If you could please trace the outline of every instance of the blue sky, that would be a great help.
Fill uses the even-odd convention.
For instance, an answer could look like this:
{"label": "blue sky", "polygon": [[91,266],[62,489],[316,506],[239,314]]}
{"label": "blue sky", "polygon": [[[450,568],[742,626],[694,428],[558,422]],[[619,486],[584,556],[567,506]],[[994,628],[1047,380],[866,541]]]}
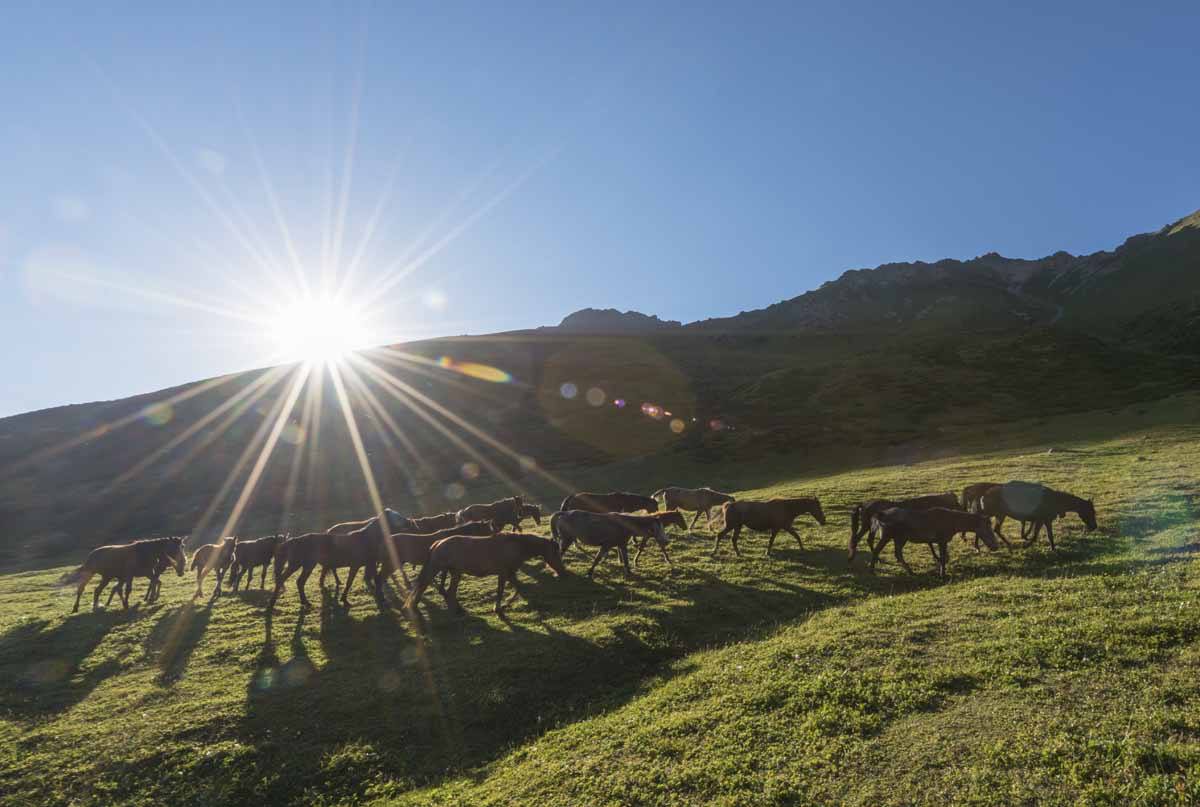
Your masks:
{"label": "blue sky", "polygon": [[[346,299],[371,309],[365,319],[373,342],[550,324],[582,306],[630,308],[686,321],[760,307],[815,287],[845,270],[895,260],[965,258],[993,250],[1020,257],[1104,249],[1200,207],[1200,163],[1196,159],[1199,4],[1033,4],[1024,9],[964,4],[543,4],[307,4],[289,3],[173,7],[125,2],[114,9],[40,2],[6,7],[0,97],[0,352],[13,383],[0,386],[0,415],[67,403],[124,396],[262,364],[279,353],[267,323],[295,296],[296,265],[314,287],[345,279]],[[395,266],[406,272],[376,293]]]}

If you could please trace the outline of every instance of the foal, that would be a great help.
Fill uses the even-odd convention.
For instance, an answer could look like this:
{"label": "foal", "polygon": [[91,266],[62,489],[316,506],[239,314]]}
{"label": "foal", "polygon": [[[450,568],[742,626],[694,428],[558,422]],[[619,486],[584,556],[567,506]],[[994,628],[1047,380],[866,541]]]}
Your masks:
{"label": "foal", "polygon": [[207,544],[200,547],[194,552],[191,568],[196,571],[196,590],[193,596],[193,600],[202,596],[202,583],[205,576],[211,571],[215,571],[217,576],[217,584],[213,595],[214,599],[220,596],[223,578],[233,559],[234,549],[238,541],[237,537],[226,537],[216,544]]}

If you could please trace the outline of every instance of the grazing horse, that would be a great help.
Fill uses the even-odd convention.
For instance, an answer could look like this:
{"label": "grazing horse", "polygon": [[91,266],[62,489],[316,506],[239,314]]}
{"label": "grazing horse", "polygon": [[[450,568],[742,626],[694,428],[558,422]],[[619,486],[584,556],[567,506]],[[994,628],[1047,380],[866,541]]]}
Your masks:
{"label": "grazing horse", "polygon": [[200,547],[194,552],[191,568],[196,571],[196,590],[193,596],[193,600],[202,596],[202,581],[210,571],[215,571],[217,576],[217,582],[213,597],[219,597],[224,576],[233,559],[234,549],[239,540],[235,537],[226,537],[216,544],[207,544]]}
{"label": "grazing horse", "polygon": [[177,575],[182,576],[186,562],[182,536],[143,540],[125,544],[100,546],[93,550],[79,568],[59,579],[61,584],[77,584],[77,594],[72,613],[78,612],[81,595],[88,581],[95,575],[101,575],[101,581],[94,591],[93,610],[98,609],[100,594],[111,580],[117,580],[121,593],[124,608],[128,609],[128,598],[133,578],[142,576],[149,577],[154,581],[159,561],[164,559],[176,569]]}
{"label": "grazing horse", "polygon": [[722,507],[724,527],[717,535],[714,544],[713,554],[716,555],[722,537],[729,532],[735,553],[740,556],[738,538],[743,527],[753,530],[771,533],[766,552],[768,558],[778,532],[785,531],[791,534],[803,550],[803,543],[792,525],[795,519],[802,514],[809,514],[821,525],[827,523],[819,499],[812,497],[785,499],[772,499],[765,502],[753,502],[737,501],[725,503]]}
{"label": "grazing horse", "polygon": [[566,575],[567,571],[562,562],[560,548],[554,541],[530,534],[503,532],[489,537],[453,536],[438,541],[431,548],[429,556],[405,602],[406,609],[413,611],[424,592],[439,572],[449,572],[450,585],[443,593],[448,608],[457,615],[464,612],[456,596],[462,574],[480,577],[496,575],[498,579],[495,610],[498,615],[508,603],[503,598],[506,584],[511,583],[514,589],[509,601],[519,593],[516,589],[516,572],[525,561],[538,557],[558,576]]}
{"label": "grazing horse", "polygon": [[436,532],[454,526],[457,522],[457,512],[449,512],[422,518],[411,519],[413,525],[408,531],[402,530],[401,531],[415,534],[420,533],[424,534]]}
{"label": "grazing horse", "polygon": [[[541,526],[542,509],[540,505],[527,503],[522,505],[519,515],[521,519],[528,518],[533,518],[536,525]],[[515,527],[520,528],[519,522]]]}
{"label": "grazing horse", "polygon": [[243,574],[247,572],[246,590],[250,590],[255,569],[261,565],[260,589],[265,589],[265,579],[273,558],[276,547],[288,539],[288,536],[277,534],[250,541],[239,541],[235,546],[233,552],[233,561],[230,573],[232,590],[236,592]]}
{"label": "grazing horse", "polygon": [[[403,516],[396,511],[389,508],[384,508],[383,513],[387,520],[389,531],[401,531],[412,530],[414,524],[413,520]],[[346,534],[360,530],[364,527],[378,520],[378,515],[370,518],[358,521],[349,521],[336,524],[328,528],[326,532],[332,534]]]}
{"label": "grazing horse", "polygon": [[1005,516],[1033,523],[1033,532],[1027,543],[1036,542],[1041,530],[1045,526],[1051,549],[1056,549],[1051,522],[1068,513],[1077,513],[1089,532],[1097,528],[1096,515],[1093,501],[1035,483],[1014,481],[988,489],[980,499],[981,513],[1002,520]]}
{"label": "grazing horse", "polygon": [[677,487],[668,487],[659,490],[651,495],[656,499],[663,498],[663,509],[696,512],[691,524],[687,529],[693,529],[701,514],[706,517],[706,526],[711,527],[711,510],[719,508],[725,503],[735,501],[734,496],[706,487],[692,489]]}
{"label": "grazing horse", "polygon": [[551,535],[558,541],[561,552],[564,556],[574,541],[600,548],[587,573],[590,578],[599,562],[612,548],[616,548],[627,576],[632,574],[628,557],[628,543],[634,535],[656,540],[669,566],[671,562],[666,549],[667,540],[662,521],[655,515],[637,516],[620,513],[610,513],[600,514],[582,510],[558,511],[550,518]]}
{"label": "grazing horse", "polygon": [[598,513],[609,513],[618,512],[631,513],[643,510],[651,514],[658,511],[658,503],[654,498],[626,492],[595,493],[581,492],[567,496],[559,507],[560,511],[583,510]]}
{"label": "grazing horse", "polygon": [[998,547],[989,518],[982,514],[965,512],[957,508],[953,509],[936,507],[918,510],[892,507],[875,514],[872,519],[878,523],[882,534],[880,541],[872,546],[870,568],[874,570],[879,554],[889,541],[893,542],[896,560],[909,574],[914,573],[903,557],[903,546],[909,542],[925,543],[930,545],[937,563],[939,577],[945,577],[948,560],[948,544],[958,532],[974,532],[992,551]]}
{"label": "grazing horse", "polygon": [[348,567],[350,571],[341,598],[342,605],[349,606],[348,595],[359,569],[365,569],[364,576],[369,589],[374,590],[375,567],[377,562],[381,528],[377,523],[370,523],[358,531],[342,535],[326,533],[310,533],[292,538],[277,546],[274,556],[275,586],[267,611],[272,611],[289,577],[299,569],[297,587],[303,607],[312,607],[305,594],[305,585],[314,567],[319,563],[324,570]]}
{"label": "grazing horse", "polygon": [[398,568],[404,577],[407,588],[410,584],[403,566],[407,564],[422,566],[428,562],[430,549],[437,541],[457,535],[480,537],[490,536],[496,532],[493,528],[491,522],[479,521],[458,525],[429,534],[405,533],[394,533],[385,540],[377,553],[380,565],[375,575],[376,597],[382,597],[384,584]]}
{"label": "grazing horse", "polygon": [[927,509],[931,507],[944,507],[950,509],[959,509],[958,501],[952,492],[945,494],[934,494],[899,500],[876,499],[867,501],[857,505],[851,510],[851,534],[849,544],[848,560],[852,562],[856,556],[858,544],[863,536],[869,533],[868,544],[872,549],[875,541],[875,528],[874,515],[892,507],[899,507],[905,509]]}
{"label": "grazing horse", "polygon": [[492,522],[497,531],[508,525],[519,528],[521,519],[521,511],[524,505],[522,497],[517,496],[485,504],[478,504],[470,505],[458,511],[456,515],[456,523],[463,524],[475,521],[488,521]]}

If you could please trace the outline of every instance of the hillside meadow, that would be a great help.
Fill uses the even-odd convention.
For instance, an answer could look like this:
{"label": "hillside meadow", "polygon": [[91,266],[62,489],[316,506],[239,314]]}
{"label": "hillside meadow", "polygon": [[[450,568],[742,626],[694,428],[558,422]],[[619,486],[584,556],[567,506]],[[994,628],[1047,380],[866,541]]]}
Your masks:
{"label": "hillside meadow", "polygon": [[[519,599],[503,618],[490,613],[494,580],[464,582],[466,617],[452,618],[435,592],[412,623],[395,607],[382,610],[358,587],[348,610],[326,601],[304,614],[292,587],[269,620],[259,590],[190,603],[193,577],[169,577],[155,605],[69,614],[74,592],[55,583],[82,555],[46,562],[19,559],[0,570],[0,794],[11,804],[656,804],[1075,804],[1185,804],[1200,801],[1200,576],[1197,572],[1200,447],[1195,394],[1137,407],[991,428],[942,458],[909,465],[849,467],[835,456],[776,455],[761,463],[681,465],[668,458],[577,472],[580,487],[654,487],[712,480],[745,498],[817,494],[830,518],[825,528],[802,520],[803,549],[785,534],[767,560],[764,536],[750,535],[737,559],[727,545],[713,559],[709,532],[672,536],[673,572],[649,550],[632,580],[610,561],[590,580],[527,566]],[[916,576],[885,562],[875,576],[846,562],[847,507],[866,497],[957,490],[970,481],[1034,479],[1097,499],[1100,529],[1088,535],[1072,515],[1059,524],[1060,544],[978,555],[962,542],[952,544],[950,577],[939,581],[923,546],[908,551]],[[586,557],[572,549],[569,568],[585,571]]]}

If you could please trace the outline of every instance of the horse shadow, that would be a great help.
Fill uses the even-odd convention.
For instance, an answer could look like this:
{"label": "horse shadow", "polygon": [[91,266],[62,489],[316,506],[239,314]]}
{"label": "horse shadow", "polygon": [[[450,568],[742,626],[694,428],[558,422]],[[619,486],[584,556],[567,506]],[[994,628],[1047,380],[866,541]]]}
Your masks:
{"label": "horse shadow", "polygon": [[193,652],[206,631],[212,612],[211,601],[204,606],[198,607],[191,602],[166,610],[152,628],[144,643],[145,654],[154,658],[160,670],[157,681],[161,684],[169,686],[181,678]]}
{"label": "horse shadow", "polygon": [[0,638],[0,710],[22,719],[33,719],[60,713],[84,699],[100,682],[120,669],[120,661],[109,659],[80,673],[83,664],[111,630],[131,618],[131,612],[99,610],[70,617],[48,628],[50,621],[38,619],[19,624]]}

